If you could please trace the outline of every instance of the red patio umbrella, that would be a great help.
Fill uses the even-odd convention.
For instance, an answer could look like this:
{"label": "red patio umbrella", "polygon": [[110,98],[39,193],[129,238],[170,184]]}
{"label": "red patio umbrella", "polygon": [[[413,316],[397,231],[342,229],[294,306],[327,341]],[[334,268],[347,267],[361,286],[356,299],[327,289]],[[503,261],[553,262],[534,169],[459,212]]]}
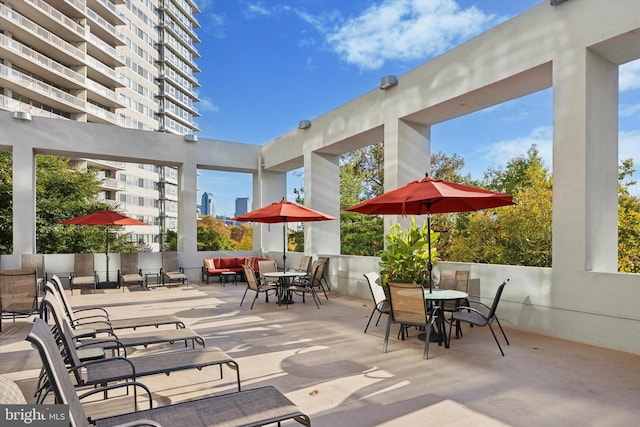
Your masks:
{"label": "red patio umbrella", "polygon": [[149,225],[146,223],[138,220],[118,213],[108,209],[62,221],[59,223],[65,225],[104,225],[106,232],[105,254],[106,256],[106,273],[107,283],[109,280],[109,253],[108,240],[109,226],[142,225]]}
{"label": "red patio umbrella", "polygon": [[232,220],[244,222],[275,223],[283,223],[283,266],[286,270],[286,223],[291,222],[304,222],[333,220],[337,218],[301,205],[287,201],[283,198],[282,200],[233,218]]}
{"label": "red patio umbrella", "polygon": [[[411,215],[427,215],[429,260],[427,269],[432,272],[430,233],[431,225],[429,216],[433,213],[449,213],[474,211],[510,205],[514,204],[511,195],[438,179],[434,180],[427,175],[422,179],[413,181],[402,187],[382,194],[372,199],[346,209],[350,211],[373,215],[384,214]],[[432,281],[431,274],[429,274],[429,288],[432,289]]]}

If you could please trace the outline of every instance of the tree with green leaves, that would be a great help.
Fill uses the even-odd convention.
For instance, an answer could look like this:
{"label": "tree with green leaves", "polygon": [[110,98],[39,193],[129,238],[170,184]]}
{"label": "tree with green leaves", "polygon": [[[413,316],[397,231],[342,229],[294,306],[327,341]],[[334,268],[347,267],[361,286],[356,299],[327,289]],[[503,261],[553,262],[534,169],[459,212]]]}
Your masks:
{"label": "tree with green leaves", "polygon": [[[469,174],[463,175],[461,172],[465,164],[464,159],[456,154],[450,156],[442,152],[439,152],[431,155],[431,171],[429,175],[434,179],[440,179],[472,186],[480,186],[481,184],[477,181],[473,180]],[[432,231],[437,232],[439,237],[435,245],[444,252],[450,244],[454,230],[456,229],[457,223],[460,219],[460,216],[456,214],[440,214],[431,216],[431,225]]]}
{"label": "tree with green leaves", "polygon": [[[62,157],[45,155],[36,155],[36,243],[38,253],[77,253],[104,252],[107,229],[103,226],[62,226],[58,222],[105,209],[112,207],[98,200],[100,179],[97,175],[97,170],[91,168],[86,171],[80,171],[74,168],[70,160]],[[109,251],[114,252],[131,252],[136,250],[129,233],[122,233],[122,227],[113,227],[109,228]]]}
{"label": "tree with green leaves", "polygon": [[472,179],[470,175],[462,175],[461,171],[465,164],[464,159],[456,154],[450,156],[442,152],[439,152],[431,155],[431,171],[429,175],[434,179],[440,179],[472,186],[480,186],[479,182]]}
{"label": "tree with green leaves", "polygon": [[535,186],[534,179],[535,174],[531,174],[532,170],[544,170],[547,175],[550,173],[544,168],[542,159],[536,146],[534,143],[527,151],[527,155],[518,156],[508,162],[507,166],[503,169],[490,167],[484,174],[484,183],[486,187],[496,191],[513,195],[517,194],[521,190]]}
{"label": "tree with green leaves", "polygon": [[0,152],[0,253],[5,254],[13,252],[13,212],[12,205],[13,201],[12,196],[13,196],[12,155],[10,152]]}
{"label": "tree with green leaves", "polygon": [[340,217],[341,249],[342,254],[375,256],[384,248],[384,238],[383,219],[379,216],[363,215],[356,213],[344,211],[344,209],[381,194],[383,190],[384,175],[383,162],[383,144],[381,143],[350,152],[341,156],[340,161],[340,203],[341,213]]}
{"label": "tree with green leaves", "polygon": [[[552,176],[544,166],[537,147],[533,144],[525,155],[514,157],[504,169],[489,168],[480,182],[460,172],[464,166],[464,160],[456,154],[449,156],[440,152],[431,156],[431,176],[435,179],[442,179],[490,189],[513,195],[517,205],[476,212],[432,215],[432,230],[440,235],[435,243],[441,259],[451,261],[550,267],[552,263]],[[345,212],[344,209],[382,193],[383,179],[383,145],[379,144],[373,148],[363,149],[341,156],[340,164],[341,184],[341,254],[377,255],[382,249],[383,226],[381,217]],[[628,159],[621,163],[619,174],[619,205],[618,209],[619,239],[618,267],[620,272],[640,272],[640,198],[630,194],[629,188],[637,183],[630,179],[634,172],[633,159]]]}
{"label": "tree with green leaves", "polygon": [[633,159],[627,159],[622,162],[619,168],[619,180],[618,191],[619,195],[618,206],[618,271],[623,272],[640,273],[640,198],[630,194],[629,188],[637,184],[637,182],[631,178],[635,171]]}
{"label": "tree with green leaves", "polygon": [[[373,216],[343,211],[348,207],[382,194],[384,182],[384,147],[383,142],[342,155],[340,161],[341,229],[341,253],[356,255],[377,255],[384,247],[384,225],[382,216]],[[463,176],[460,172],[464,165],[464,160],[457,155],[449,156],[440,152],[431,156],[431,176],[436,179],[443,179],[472,185],[476,185],[469,175]],[[456,217],[452,215],[438,215],[432,217],[432,229],[438,232],[439,237],[438,244],[447,244],[450,235],[450,231],[454,228]]]}
{"label": "tree with green leaves", "polygon": [[[99,185],[100,181],[96,170],[80,171],[74,168],[70,159],[48,155],[36,155],[36,252],[41,253],[76,253],[103,252],[105,248],[106,230],[101,226],[62,226],[60,221],[87,214],[108,208],[108,204],[98,201]],[[13,171],[11,153],[3,152],[0,156],[0,218],[0,247],[3,253],[13,253],[13,220],[12,197],[13,186],[12,175]],[[129,234],[120,234],[121,227],[111,227],[108,235],[110,251],[119,252],[132,252],[135,248]]]}
{"label": "tree with green leaves", "polygon": [[[197,227],[197,243],[199,251],[209,251],[232,250],[236,249],[235,241],[231,237],[232,229],[225,224],[225,222],[210,215],[200,217]],[[241,235],[237,236],[241,239]]]}
{"label": "tree with green leaves", "polygon": [[177,243],[178,237],[177,232],[176,232],[172,230],[167,230],[165,234],[164,239],[163,246],[161,250],[164,251],[170,252],[171,251],[177,251]]}
{"label": "tree with green leaves", "polygon": [[519,156],[509,162],[504,169],[491,169],[485,174],[486,188],[512,194],[517,205],[481,211],[459,214],[455,229],[448,246],[439,248],[442,258],[451,261],[547,267],[551,266],[552,179],[548,170],[544,168],[538,150],[533,145],[528,151],[526,156]]}

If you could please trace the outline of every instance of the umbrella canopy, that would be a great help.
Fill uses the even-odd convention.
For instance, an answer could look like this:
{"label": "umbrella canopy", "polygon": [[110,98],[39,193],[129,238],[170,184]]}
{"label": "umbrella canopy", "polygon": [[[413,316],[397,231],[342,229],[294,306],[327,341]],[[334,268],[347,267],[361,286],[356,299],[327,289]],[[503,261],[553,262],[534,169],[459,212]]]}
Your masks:
{"label": "umbrella canopy", "polygon": [[104,210],[81,216],[62,221],[59,223],[65,225],[101,225],[106,226],[106,240],[105,244],[106,266],[106,273],[107,283],[109,280],[109,261],[108,238],[108,226],[141,225],[149,225],[146,223],[138,220],[107,209]]}
{"label": "umbrella canopy", "polygon": [[[282,200],[233,218],[232,220],[243,222],[275,223],[304,222],[333,220],[337,218],[292,202],[287,201],[283,198]],[[286,223],[283,226],[283,265],[286,269]]]}
{"label": "umbrella canopy", "polygon": [[[346,209],[348,211],[374,215],[383,214],[410,215],[427,215],[429,252],[428,271],[432,271],[430,236],[431,227],[430,218],[431,213],[449,213],[474,211],[510,205],[514,204],[511,195],[438,179],[432,179],[427,175],[422,179],[413,181],[402,187],[382,194],[372,199]],[[431,292],[432,284],[432,277],[429,273],[429,286]]]}
{"label": "umbrella canopy", "polygon": [[149,225],[146,223],[118,213],[108,209],[62,221],[59,223],[65,225],[105,225],[109,226],[132,225]]}
{"label": "umbrella canopy", "polygon": [[514,205],[511,195],[442,180],[436,180],[426,176],[425,178],[411,182],[406,185],[346,209],[348,211],[371,214],[422,215],[436,213],[448,213],[472,211],[510,205]]}

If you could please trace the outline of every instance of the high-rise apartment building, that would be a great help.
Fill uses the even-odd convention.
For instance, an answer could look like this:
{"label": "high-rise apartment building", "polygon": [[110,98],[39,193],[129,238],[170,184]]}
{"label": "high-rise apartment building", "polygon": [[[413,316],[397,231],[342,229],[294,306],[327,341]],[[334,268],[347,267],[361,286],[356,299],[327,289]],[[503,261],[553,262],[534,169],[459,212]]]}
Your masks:
{"label": "high-rise apartment building", "polygon": [[[200,11],[192,0],[0,0],[0,110],[71,120],[108,124],[130,128],[179,134],[192,134],[199,131],[194,119],[199,115],[195,106],[199,100],[195,90],[199,85],[194,75],[199,70],[194,60],[199,56],[194,44],[200,41],[194,31],[200,26],[194,16]],[[177,229],[177,170],[159,165],[131,164],[78,158],[79,163],[99,168],[104,179],[101,198],[121,207],[127,214],[153,225],[131,229],[136,242],[142,241],[158,251],[164,232]]]}

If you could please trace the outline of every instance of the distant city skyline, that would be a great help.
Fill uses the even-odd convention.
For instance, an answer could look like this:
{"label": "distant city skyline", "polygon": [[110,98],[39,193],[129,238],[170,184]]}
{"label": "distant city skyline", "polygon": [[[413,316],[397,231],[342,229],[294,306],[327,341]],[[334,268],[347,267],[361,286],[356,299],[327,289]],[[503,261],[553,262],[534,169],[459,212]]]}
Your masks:
{"label": "distant city skyline", "polygon": [[215,195],[210,192],[202,191],[201,200],[198,206],[198,211],[200,215],[206,216],[208,215],[220,218],[229,218],[241,215],[248,212],[250,204],[249,205],[250,197],[236,197],[234,202],[235,208],[234,213],[221,213],[216,211],[217,204]]}

